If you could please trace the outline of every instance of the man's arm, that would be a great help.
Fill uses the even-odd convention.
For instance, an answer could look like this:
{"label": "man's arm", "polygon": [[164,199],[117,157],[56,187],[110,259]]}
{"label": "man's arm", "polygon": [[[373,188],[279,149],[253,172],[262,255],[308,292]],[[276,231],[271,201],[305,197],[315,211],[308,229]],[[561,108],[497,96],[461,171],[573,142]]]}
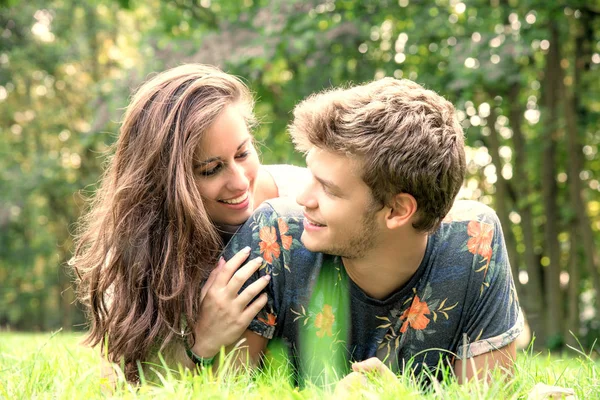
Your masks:
{"label": "man's arm", "polygon": [[514,361],[516,357],[516,339],[523,329],[524,323],[512,275],[501,225],[496,213],[487,207],[479,212],[477,218],[472,218],[467,226],[467,235],[471,238],[482,232],[486,232],[484,239],[477,243],[472,242],[469,252],[473,254],[473,283],[470,287],[470,295],[473,301],[463,333],[465,343],[459,346],[456,352],[460,357],[456,359],[453,366],[458,382],[463,383],[475,378],[489,380],[493,371],[498,369],[506,373],[507,378],[512,374]]}
{"label": "man's arm", "polygon": [[516,358],[516,343],[514,341],[497,350],[495,350],[466,359],[457,359],[454,364],[454,372],[459,383],[464,383],[469,381],[475,377],[478,379],[485,379],[490,380],[494,369],[499,368],[506,372],[507,377],[512,375],[514,361]]}
{"label": "man's arm", "polygon": [[[476,376],[479,379],[486,378],[489,382],[492,377],[492,373],[496,368],[500,368],[505,371],[507,377],[513,374],[513,364],[516,357],[516,344],[514,341],[500,349],[484,353],[464,360],[458,358],[455,362],[453,368],[458,381],[461,384],[468,382]],[[357,383],[362,386],[365,382],[359,379],[356,374],[375,374],[385,379],[394,379],[395,375],[382,361],[375,357],[363,361],[352,364],[353,373],[347,376],[338,383],[339,390],[347,390],[347,386]]]}

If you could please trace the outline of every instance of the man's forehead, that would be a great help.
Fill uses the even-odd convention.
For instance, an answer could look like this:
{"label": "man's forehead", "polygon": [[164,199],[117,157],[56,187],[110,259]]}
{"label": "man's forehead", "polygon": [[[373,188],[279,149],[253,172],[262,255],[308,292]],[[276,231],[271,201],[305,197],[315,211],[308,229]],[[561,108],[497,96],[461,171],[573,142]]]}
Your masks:
{"label": "man's forehead", "polygon": [[346,180],[355,178],[362,181],[362,172],[363,162],[357,157],[334,152],[314,146],[306,153],[306,164],[313,174],[321,178],[335,181],[341,184]]}
{"label": "man's forehead", "polygon": [[316,160],[321,161],[329,161],[344,165],[344,167],[348,169],[352,168],[354,172],[358,173],[362,168],[363,162],[360,157],[331,151],[314,146],[313,145],[306,154],[305,158],[307,165],[309,165]]}
{"label": "man's forehead", "polygon": [[319,151],[320,149],[315,146],[312,146],[307,152],[305,157],[307,164],[311,162],[310,161],[314,156],[315,152]]}
{"label": "man's forehead", "polygon": [[335,162],[337,158],[335,154],[315,146],[312,146],[306,155],[306,163],[310,170],[311,165],[316,163],[321,164],[324,162]]}

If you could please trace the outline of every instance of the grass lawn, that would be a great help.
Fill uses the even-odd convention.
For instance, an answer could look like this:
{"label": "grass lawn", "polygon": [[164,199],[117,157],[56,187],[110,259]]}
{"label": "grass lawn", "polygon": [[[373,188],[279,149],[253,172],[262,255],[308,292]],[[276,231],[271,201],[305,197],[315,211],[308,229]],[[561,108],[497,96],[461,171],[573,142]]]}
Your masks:
{"label": "grass lawn", "polygon": [[[115,393],[109,394],[101,392],[100,364],[94,351],[80,345],[81,335],[64,333],[53,334],[47,333],[36,334],[8,333],[0,333],[0,399],[92,399],[96,398],[151,399],[183,399],[200,398],[223,399],[227,398],[266,399],[340,398],[333,393],[334,387],[318,387],[310,386],[300,389],[291,385],[284,369],[272,367],[263,373],[238,375],[224,374],[216,377],[206,372],[196,376],[185,372],[182,378],[165,375],[161,385],[147,384],[135,387],[122,383]],[[536,383],[540,383],[574,389],[578,399],[600,399],[600,364],[584,354],[571,350],[563,357],[520,352],[515,366],[516,376],[508,381],[497,379],[488,385],[476,381],[462,387],[452,381],[433,385],[425,392],[407,377],[403,377],[394,382],[369,379],[367,385],[351,394],[352,398],[377,399],[381,398],[398,399],[414,398],[435,399],[526,399]]]}

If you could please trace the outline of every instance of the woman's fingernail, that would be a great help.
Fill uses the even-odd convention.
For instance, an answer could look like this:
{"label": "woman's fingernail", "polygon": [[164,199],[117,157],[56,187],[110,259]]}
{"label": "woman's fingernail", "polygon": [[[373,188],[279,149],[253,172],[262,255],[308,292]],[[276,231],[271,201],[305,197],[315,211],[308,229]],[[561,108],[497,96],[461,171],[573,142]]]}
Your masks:
{"label": "woman's fingernail", "polygon": [[263,278],[268,281],[270,281],[271,277],[270,275],[264,275]]}
{"label": "woman's fingernail", "polygon": [[262,257],[258,257],[253,260],[253,261],[257,263],[262,263],[263,259]]}
{"label": "woman's fingernail", "polygon": [[241,251],[247,253],[249,253],[251,249],[249,246],[244,247]]}

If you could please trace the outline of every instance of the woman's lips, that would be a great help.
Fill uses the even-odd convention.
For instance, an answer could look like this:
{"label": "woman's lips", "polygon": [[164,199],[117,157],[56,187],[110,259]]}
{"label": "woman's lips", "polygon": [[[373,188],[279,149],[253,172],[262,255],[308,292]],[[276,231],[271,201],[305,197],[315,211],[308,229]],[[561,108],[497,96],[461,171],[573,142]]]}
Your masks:
{"label": "woman's lips", "polygon": [[236,210],[241,210],[245,209],[249,206],[250,200],[249,192],[245,192],[245,193],[237,197],[225,200],[219,200],[219,203],[231,209]]}

